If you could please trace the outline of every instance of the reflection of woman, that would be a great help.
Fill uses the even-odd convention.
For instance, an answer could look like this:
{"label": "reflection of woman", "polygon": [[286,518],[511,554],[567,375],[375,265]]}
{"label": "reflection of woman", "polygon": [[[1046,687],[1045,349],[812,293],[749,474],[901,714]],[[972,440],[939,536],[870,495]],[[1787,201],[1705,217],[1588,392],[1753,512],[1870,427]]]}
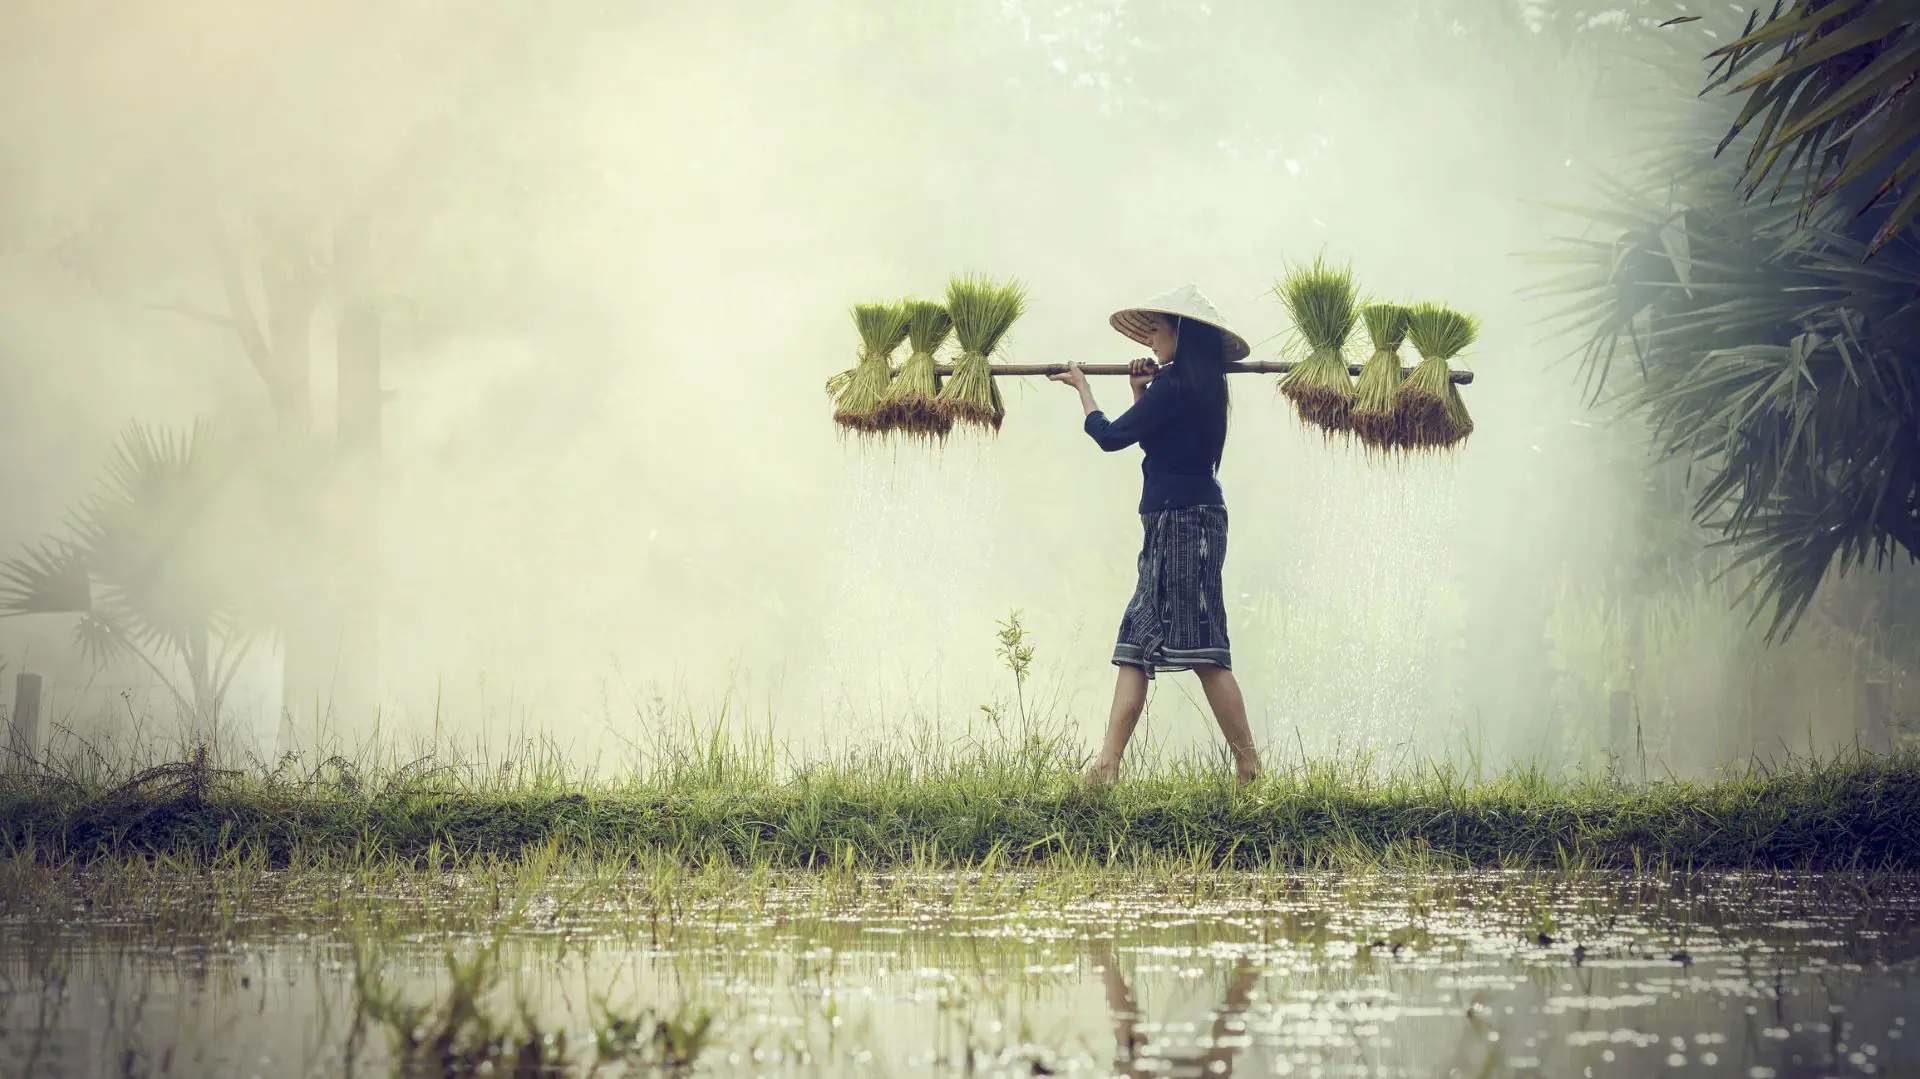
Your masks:
{"label": "reflection of woman", "polygon": [[1229,404],[1225,364],[1250,353],[1246,341],[1227,327],[1205,297],[1189,286],[1113,315],[1109,321],[1119,332],[1153,349],[1156,359],[1132,362],[1133,406],[1112,421],[1096,405],[1084,374],[1075,364],[1053,378],[1076,388],[1086,415],[1083,427],[1103,450],[1116,451],[1138,443],[1143,448],[1143,492],[1139,507],[1144,530],[1136,587],[1124,614],[1112,660],[1119,670],[1103,748],[1086,774],[1091,783],[1112,783],[1145,703],[1148,683],[1157,671],[1195,671],[1233,756],[1240,782],[1256,779],[1261,765],[1247,724],[1245,702],[1232,672],[1222,587],[1228,516],[1216,474],[1227,433]]}
{"label": "reflection of woman", "polygon": [[[1207,1050],[1190,1056],[1157,1055],[1166,1064],[1198,1066],[1202,1075],[1232,1076],[1237,1056],[1245,1044],[1244,1017],[1252,991],[1258,979],[1258,971],[1249,959],[1243,957],[1236,966],[1235,974],[1211,1028]],[[1164,1066],[1154,1066],[1154,1058],[1142,1058],[1140,1051],[1148,1040],[1137,1031],[1138,1010],[1108,940],[1088,938],[1089,954],[1093,965],[1100,971],[1115,1032],[1115,1069],[1128,1077],[1164,1073]],[[1241,1031],[1230,1029],[1238,1022]]]}

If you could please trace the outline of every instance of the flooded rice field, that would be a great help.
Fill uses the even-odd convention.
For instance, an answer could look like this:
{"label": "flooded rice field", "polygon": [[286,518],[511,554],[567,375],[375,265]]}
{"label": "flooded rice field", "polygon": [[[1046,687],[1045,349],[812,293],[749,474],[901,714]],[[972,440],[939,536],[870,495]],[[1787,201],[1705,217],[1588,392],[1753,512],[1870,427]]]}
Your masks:
{"label": "flooded rice field", "polygon": [[1920,1074],[1920,883],[1908,878],[1475,873],[1151,874],[954,873],[797,875],[653,869],[530,877],[525,871],[354,874],[225,870],[12,880],[0,930],[0,1076],[655,1075],[1640,1076],[1658,1074],[1780,1076]]}

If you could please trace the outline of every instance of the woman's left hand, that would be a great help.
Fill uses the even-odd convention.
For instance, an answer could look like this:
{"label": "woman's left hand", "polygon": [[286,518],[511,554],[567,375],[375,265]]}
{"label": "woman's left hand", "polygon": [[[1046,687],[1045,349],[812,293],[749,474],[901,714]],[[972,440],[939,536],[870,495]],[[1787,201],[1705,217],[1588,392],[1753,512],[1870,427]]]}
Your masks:
{"label": "woman's left hand", "polygon": [[1050,381],[1063,382],[1068,384],[1079,390],[1083,390],[1087,388],[1086,376],[1077,363],[1070,363],[1064,372],[1047,376]]}
{"label": "woman's left hand", "polygon": [[1160,369],[1158,363],[1152,359],[1136,359],[1129,363],[1130,384],[1136,396],[1156,377]]}

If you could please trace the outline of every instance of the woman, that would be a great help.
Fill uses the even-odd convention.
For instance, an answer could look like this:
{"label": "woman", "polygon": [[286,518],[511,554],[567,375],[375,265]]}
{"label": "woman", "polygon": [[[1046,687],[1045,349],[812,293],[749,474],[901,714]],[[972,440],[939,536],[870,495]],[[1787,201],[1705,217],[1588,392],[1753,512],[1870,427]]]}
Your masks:
{"label": "woman", "polygon": [[1195,671],[1234,757],[1237,779],[1244,784],[1256,778],[1262,766],[1250,734],[1243,697],[1232,672],[1221,576],[1226,547],[1227,512],[1216,475],[1226,436],[1229,405],[1225,365],[1250,353],[1246,341],[1227,327],[1205,297],[1190,285],[1110,317],[1113,328],[1152,349],[1156,359],[1130,363],[1133,406],[1111,421],[1098,406],[1078,365],[1050,378],[1075,387],[1085,412],[1084,429],[1104,451],[1116,451],[1138,443],[1144,451],[1141,514],[1144,532],[1136,589],[1124,613],[1112,661],[1119,669],[1103,748],[1085,775],[1089,783],[1113,782],[1145,703],[1148,684],[1157,671]]}

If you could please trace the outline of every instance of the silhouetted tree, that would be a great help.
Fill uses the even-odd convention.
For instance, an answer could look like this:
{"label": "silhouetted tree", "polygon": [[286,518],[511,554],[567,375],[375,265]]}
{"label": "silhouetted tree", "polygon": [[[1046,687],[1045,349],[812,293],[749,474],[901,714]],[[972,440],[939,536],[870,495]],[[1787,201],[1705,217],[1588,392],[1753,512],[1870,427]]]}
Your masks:
{"label": "silhouetted tree", "polygon": [[177,433],[133,424],[119,436],[98,487],[71,515],[65,534],[42,541],[0,565],[0,616],[65,613],[79,615],[74,635],[85,656],[101,664],[131,659],[146,667],[172,695],[195,742],[212,738],[240,663],[269,630],[276,596],[278,536],[289,524],[281,512],[287,464],[212,438],[204,426]]}

